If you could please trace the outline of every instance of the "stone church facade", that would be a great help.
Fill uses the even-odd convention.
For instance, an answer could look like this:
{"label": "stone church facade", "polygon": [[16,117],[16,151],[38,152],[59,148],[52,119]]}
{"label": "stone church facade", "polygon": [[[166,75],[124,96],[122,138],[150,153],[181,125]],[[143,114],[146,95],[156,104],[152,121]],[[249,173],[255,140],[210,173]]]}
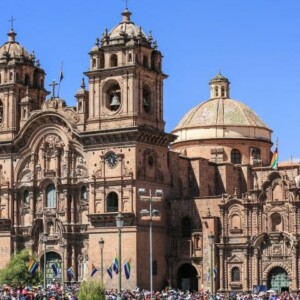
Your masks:
{"label": "stone church facade", "polygon": [[[168,284],[184,289],[209,289],[226,291],[251,290],[257,285],[280,290],[299,290],[300,279],[299,236],[300,226],[299,167],[288,163],[281,163],[276,171],[271,168],[271,129],[246,105],[230,98],[229,80],[220,73],[210,81],[210,97],[187,113],[171,133],[165,133],[163,114],[163,81],[167,78],[162,69],[162,55],[151,35],[146,36],[141,28],[131,21],[131,13],[126,9],[122,14],[122,21],[110,31],[106,30],[89,53],[90,67],[84,74],[87,78],[87,88],[84,80],[76,93],[77,107],[68,107],[64,100],[45,90],[45,73],[35,56],[18,43],[13,28],[8,34],[8,40],[0,48],[0,267],[4,267],[13,253],[27,247],[38,260],[42,269],[46,253],[47,283],[54,279],[51,273],[51,263],[55,261],[62,267],[67,281],[67,268],[74,266],[76,282],[89,278],[92,265],[99,267],[98,280],[102,267],[104,284],[109,288],[117,288],[117,276],[109,277],[105,271],[112,263],[118,248],[118,231],[115,218],[120,211],[125,219],[122,231],[122,263],[131,259],[131,277],[127,281],[122,273],[122,287],[133,289],[137,287],[149,288],[149,221],[142,217],[141,211],[149,208],[149,203],[139,195],[139,190],[144,189],[153,195],[153,208],[159,211],[159,218],[153,217],[153,289],[160,289]],[[99,242],[102,238],[104,242],[102,265]],[[155,197],[155,190],[163,191],[163,197]],[[44,235],[49,238],[43,243]]]}

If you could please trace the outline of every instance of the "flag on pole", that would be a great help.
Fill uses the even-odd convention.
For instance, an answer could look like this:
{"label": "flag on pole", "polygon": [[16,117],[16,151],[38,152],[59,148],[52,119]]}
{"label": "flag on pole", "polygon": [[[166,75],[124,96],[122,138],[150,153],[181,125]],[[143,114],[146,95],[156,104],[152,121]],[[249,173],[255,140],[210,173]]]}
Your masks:
{"label": "flag on pole", "polygon": [[210,281],[210,274],[211,276],[210,272],[210,268],[208,268],[207,273],[207,280]]}
{"label": "flag on pole", "polygon": [[271,162],[271,168],[273,169],[277,169],[278,167],[278,152],[277,145],[276,147],[273,154]]}
{"label": "flag on pole", "polygon": [[59,80],[61,82],[64,76],[63,73],[63,63],[62,61],[61,66]]}
{"label": "flag on pole", "polygon": [[75,273],[73,267],[71,266],[67,271],[69,275],[69,277],[72,278],[70,279],[75,278]]}
{"label": "flag on pole", "polygon": [[113,269],[111,265],[107,270],[107,272],[111,279],[112,279],[113,275]]}
{"label": "flag on pole", "polygon": [[119,272],[119,262],[117,256],[118,255],[115,255],[113,265],[113,269],[116,274],[120,273]]}
{"label": "flag on pole", "polygon": [[59,274],[59,270],[56,263],[53,263],[51,266],[52,269],[55,276],[56,278]]}
{"label": "flag on pole", "polygon": [[214,279],[216,279],[217,278],[218,270],[217,266],[215,266],[213,272],[214,270]]}
{"label": "flag on pole", "polygon": [[129,261],[125,262],[124,266],[124,270],[126,279],[129,279],[130,278],[131,264],[131,258]]}
{"label": "flag on pole", "polygon": [[37,270],[38,266],[39,265],[37,261],[36,261],[32,258],[31,257],[28,265],[28,270],[31,275],[34,275],[35,271]]}
{"label": "flag on pole", "polygon": [[91,277],[93,277],[98,270],[94,265],[93,263],[92,266]]}

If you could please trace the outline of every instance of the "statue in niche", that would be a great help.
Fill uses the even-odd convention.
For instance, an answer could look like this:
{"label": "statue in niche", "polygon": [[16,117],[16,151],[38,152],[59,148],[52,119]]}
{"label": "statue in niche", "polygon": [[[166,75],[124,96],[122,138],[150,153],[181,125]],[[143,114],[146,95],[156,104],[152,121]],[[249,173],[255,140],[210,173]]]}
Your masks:
{"label": "statue in niche", "polygon": [[296,187],[296,188],[300,188],[300,175],[299,175],[294,178],[294,179]]}
{"label": "statue in niche", "polygon": [[36,199],[36,211],[38,212],[42,212],[42,200],[40,196],[39,195]]}
{"label": "statue in niche", "polygon": [[83,174],[82,170],[78,167],[77,167],[75,172],[76,172],[77,177],[78,176],[82,176]]}
{"label": "statue in niche", "polygon": [[49,234],[50,236],[54,236],[54,227],[52,223],[49,227]]}
{"label": "statue in niche", "polygon": [[63,211],[65,207],[65,196],[63,195],[61,195],[59,199],[59,211]]}
{"label": "statue in niche", "polygon": [[82,165],[85,163],[85,162],[82,156],[79,156],[78,159],[78,163]]}

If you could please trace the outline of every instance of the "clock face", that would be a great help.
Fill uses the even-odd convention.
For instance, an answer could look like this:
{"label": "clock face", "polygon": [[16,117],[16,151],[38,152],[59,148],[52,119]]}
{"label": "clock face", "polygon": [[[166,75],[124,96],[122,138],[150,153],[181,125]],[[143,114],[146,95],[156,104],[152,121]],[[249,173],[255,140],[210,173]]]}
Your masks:
{"label": "clock face", "polygon": [[114,152],[108,152],[105,157],[105,160],[108,166],[112,168],[116,166],[118,161],[117,156]]}

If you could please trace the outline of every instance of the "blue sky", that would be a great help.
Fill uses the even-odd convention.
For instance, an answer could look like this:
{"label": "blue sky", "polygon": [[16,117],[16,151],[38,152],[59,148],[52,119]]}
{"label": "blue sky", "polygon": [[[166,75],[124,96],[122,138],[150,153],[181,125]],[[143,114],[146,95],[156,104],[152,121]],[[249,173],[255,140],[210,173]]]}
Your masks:
{"label": "blue sky", "polygon": [[[300,0],[283,1],[279,0],[181,0],[129,0],[128,5],[132,14],[132,21],[141,26],[146,35],[151,30],[164,56],[163,70],[170,76],[165,82],[164,90],[166,131],[171,131],[190,108],[209,98],[208,81],[220,71],[231,81],[231,97],[243,102],[253,109],[273,131],[273,142],[279,141],[279,160],[290,160],[291,156],[295,159],[300,157],[300,135],[298,127],[300,112],[300,16]],[[36,55],[47,74],[47,85],[54,79],[58,80],[61,61],[64,65],[64,77],[59,95],[70,105],[75,105],[74,95],[79,87],[84,71],[88,71],[89,61],[88,52],[107,26],[110,31],[121,19],[121,14],[126,4],[121,0],[53,0],[49,1],[31,0],[9,0],[2,4],[0,12],[0,44],[6,42],[10,24],[8,20],[13,16],[16,20],[13,27],[17,33],[17,40],[29,51],[35,50]]]}

